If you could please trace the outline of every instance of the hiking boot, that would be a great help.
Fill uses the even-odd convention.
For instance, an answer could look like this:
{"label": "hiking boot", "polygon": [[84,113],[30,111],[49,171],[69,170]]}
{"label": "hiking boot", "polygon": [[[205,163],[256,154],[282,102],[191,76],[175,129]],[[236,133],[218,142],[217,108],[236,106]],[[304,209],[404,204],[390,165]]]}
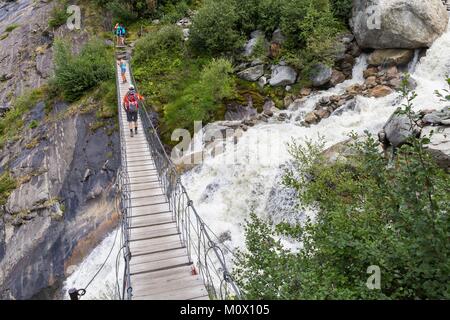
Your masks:
{"label": "hiking boot", "polygon": [[136,126],[135,131],[136,136],[138,133],[138,128]]}

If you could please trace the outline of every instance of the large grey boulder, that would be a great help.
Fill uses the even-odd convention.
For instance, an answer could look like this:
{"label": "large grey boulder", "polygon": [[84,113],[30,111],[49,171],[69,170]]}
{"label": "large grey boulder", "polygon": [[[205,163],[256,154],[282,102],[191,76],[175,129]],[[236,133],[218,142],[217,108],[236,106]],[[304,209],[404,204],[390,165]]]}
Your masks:
{"label": "large grey boulder", "polygon": [[388,48],[398,48],[413,49],[425,47],[429,47],[434,41],[437,38],[445,32],[448,22],[448,14],[441,0],[391,0],[387,1],[359,0],[354,0],[353,5],[353,16],[351,20],[351,24],[353,32],[360,47],[365,48],[383,49]]}
{"label": "large grey boulder", "polygon": [[310,80],[311,80],[314,87],[318,87],[322,86],[326,84],[330,81],[332,77],[332,73],[333,73],[331,68],[323,64],[317,64],[313,69]]}
{"label": "large grey boulder", "polygon": [[290,85],[295,83],[297,78],[297,72],[292,68],[288,66],[284,65],[278,65],[273,68],[272,74],[269,83],[272,86],[283,86]]}
{"label": "large grey boulder", "polygon": [[238,76],[242,79],[249,81],[255,82],[256,81],[264,75],[264,65],[260,64],[262,65],[257,65],[253,67],[248,68],[238,73]]}
{"label": "large grey boulder", "polygon": [[383,128],[378,134],[380,142],[382,142],[386,147],[391,146],[395,148],[399,147],[406,143],[410,137],[415,136],[419,136],[420,132],[419,128],[405,115],[394,113],[389,119]]}

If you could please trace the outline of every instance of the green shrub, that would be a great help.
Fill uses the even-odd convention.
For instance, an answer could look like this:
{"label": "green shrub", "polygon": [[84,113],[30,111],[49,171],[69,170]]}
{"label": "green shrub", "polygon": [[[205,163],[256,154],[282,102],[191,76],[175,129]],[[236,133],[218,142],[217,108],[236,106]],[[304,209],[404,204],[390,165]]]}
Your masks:
{"label": "green shrub", "polygon": [[97,110],[96,115],[97,119],[108,119],[116,117],[118,115],[117,104],[117,99],[116,82],[112,80],[110,81],[106,81],[100,84],[95,96],[96,101],[99,101],[100,105]]}
{"label": "green shrub", "polygon": [[348,23],[348,22],[351,17],[353,4],[353,0],[330,0],[331,5],[334,16],[344,22],[344,23]]}
{"label": "green shrub", "polygon": [[37,127],[38,127],[39,124],[37,120],[32,120],[29,125],[30,128],[33,129]]}
{"label": "green shrub", "polygon": [[15,139],[24,125],[24,118],[28,111],[32,109],[38,102],[45,99],[45,93],[44,87],[40,89],[35,89],[31,91],[25,93],[17,98],[12,104],[11,108],[0,120],[0,147],[3,147],[4,143],[9,139]]}
{"label": "green shrub", "polygon": [[[248,252],[240,252],[235,273],[248,299],[450,299],[448,276],[450,272],[450,244],[448,237],[450,230],[450,195],[448,191],[450,176],[437,166],[434,160],[424,149],[429,142],[428,137],[410,139],[409,144],[401,147],[391,165],[379,149],[379,142],[370,135],[361,140],[355,135],[344,156],[332,161],[324,157],[323,146],[310,143],[303,146],[294,143],[289,147],[293,158],[293,168],[286,173],[285,184],[297,191],[302,209],[317,209],[314,219],[307,218],[300,224],[279,224],[275,229],[253,215],[246,228]],[[379,267],[381,272],[381,290],[370,290],[366,285],[369,275],[367,269],[374,265]],[[303,248],[298,252],[286,251],[277,239],[281,234],[301,243]],[[408,103],[400,112],[415,120],[411,104],[414,94],[406,93]]]}
{"label": "green shrub", "polygon": [[15,181],[8,172],[3,172],[5,173],[0,174],[0,206],[5,205],[11,193],[16,187],[16,183]]}
{"label": "green shrub", "polygon": [[141,63],[153,58],[155,56],[162,54],[168,54],[178,52],[182,50],[183,46],[183,34],[180,28],[176,26],[172,25],[167,25],[169,26],[164,26],[156,32],[147,34],[144,38],[140,39],[136,44],[134,53],[133,57],[134,61]]}
{"label": "green shrub", "polygon": [[114,79],[114,64],[113,57],[107,46],[99,40],[92,40],[82,49],[79,55],[73,55],[68,45],[60,41],[55,43],[55,78],[54,83],[67,101],[71,102],[76,100],[82,96],[86,91],[94,87],[104,81]]}
{"label": "green shrub", "polygon": [[59,3],[55,5],[55,6],[51,12],[51,15],[49,19],[48,24],[50,28],[57,28],[62,25],[65,24],[70,15],[67,12],[67,1],[59,1]]}
{"label": "green shrub", "polygon": [[189,43],[194,52],[215,55],[227,52],[232,52],[237,48],[242,47],[243,43],[242,39],[237,29],[237,25],[239,17],[237,13],[234,0],[225,0],[221,1],[215,0],[207,0],[199,10],[193,20],[193,24],[190,31],[190,39]]}
{"label": "green shrub", "polygon": [[171,24],[175,23],[179,20],[187,15],[189,9],[189,5],[188,2],[183,0],[175,3],[170,2],[163,7],[162,22],[165,23]]}
{"label": "green shrub", "polygon": [[[296,0],[290,3],[294,5],[296,2],[303,3],[307,3],[306,7],[294,6],[298,9],[294,13],[294,8],[285,7],[287,13],[283,16],[282,25],[282,30],[286,33],[288,40],[286,51],[286,60],[292,65],[301,70],[304,76],[308,76],[311,71],[312,67],[318,63],[323,63],[329,66],[333,64],[334,51],[337,34],[342,31],[342,26],[338,23],[328,5],[318,6],[319,2],[314,4],[308,3],[309,0]],[[328,0],[323,0],[326,4]],[[291,22],[296,20],[296,24]]]}
{"label": "green shrub", "polygon": [[138,17],[139,15],[134,8],[132,4],[117,0],[112,0],[114,1],[109,1],[105,4],[105,8],[110,11],[114,20],[121,23],[125,23],[129,24],[131,22],[135,21]]}
{"label": "green shrub", "polygon": [[201,121],[208,122],[213,119],[222,107],[222,99],[234,97],[235,91],[235,81],[232,76],[233,68],[230,62],[225,59],[213,59],[210,63],[205,66],[201,73],[199,80],[188,87],[183,91],[179,98],[165,106],[164,111],[164,119],[166,124],[170,129],[181,128],[193,128],[193,121]]}

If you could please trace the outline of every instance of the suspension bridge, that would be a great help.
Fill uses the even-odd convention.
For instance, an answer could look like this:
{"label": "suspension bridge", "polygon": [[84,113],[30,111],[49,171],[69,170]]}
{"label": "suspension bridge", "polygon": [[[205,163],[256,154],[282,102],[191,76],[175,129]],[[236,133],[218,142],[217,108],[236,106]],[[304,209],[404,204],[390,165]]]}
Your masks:
{"label": "suspension bridge", "polygon": [[139,110],[138,134],[131,138],[122,101],[130,86],[137,88],[129,63],[129,53],[117,50],[116,57],[124,60],[127,66],[127,83],[122,83],[120,71],[116,66],[117,95],[120,131],[121,167],[119,179],[121,222],[121,230],[123,237],[123,258],[125,262],[121,299],[150,300],[173,300],[240,299],[241,295],[226,265],[225,251],[218,238],[197,213],[175,168],[161,142],[145,104],[141,103]]}

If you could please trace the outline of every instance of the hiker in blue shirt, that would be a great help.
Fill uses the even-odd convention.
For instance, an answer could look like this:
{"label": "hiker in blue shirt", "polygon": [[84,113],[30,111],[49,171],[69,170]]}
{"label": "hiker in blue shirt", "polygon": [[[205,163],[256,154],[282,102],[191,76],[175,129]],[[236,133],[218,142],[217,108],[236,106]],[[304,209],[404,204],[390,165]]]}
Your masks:
{"label": "hiker in blue shirt", "polygon": [[124,46],[124,42],[126,33],[126,31],[122,24],[117,23],[115,26],[114,30],[117,37],[117,45],[120,46]]}
{"label": "hiker in blue shirt", "polygon": [[122,59],[120,59],[118,63],[119,69],[120,67],[121,73],[122,83],[127,83],[126,73],[127,67],[126,62]]}

